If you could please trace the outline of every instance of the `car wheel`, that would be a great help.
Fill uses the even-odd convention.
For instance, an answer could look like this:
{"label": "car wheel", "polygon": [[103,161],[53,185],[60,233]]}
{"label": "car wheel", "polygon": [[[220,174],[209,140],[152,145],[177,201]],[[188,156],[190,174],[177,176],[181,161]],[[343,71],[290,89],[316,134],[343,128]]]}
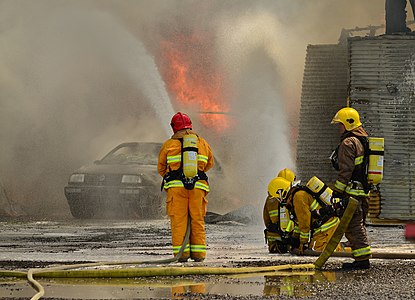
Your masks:
{"label": "car wheel", "polygon": [[149,218],[157,219],[162,218],[165,214],[165,201],[163,197],[159,196],[156,196],[150,199],[152,199],[149,204]]}
{"label": "car wheel", "polygon": [[157,219],[162,217],[165,213],[165,205],[162,205],[165,203],[164,199],[160,196],[152,194],[151,192],[141,194],[139,199],[136,199],[136,201],[130,204],[130,208],[128,217],[139,219]]}
{"label": "car wheel", "polygon": [[68,202],[72,216],[77,219],[89,219],[93,218],[95,214],[92,205],[89,204],[84,201],[77,199],[75,200],[68,200]]}

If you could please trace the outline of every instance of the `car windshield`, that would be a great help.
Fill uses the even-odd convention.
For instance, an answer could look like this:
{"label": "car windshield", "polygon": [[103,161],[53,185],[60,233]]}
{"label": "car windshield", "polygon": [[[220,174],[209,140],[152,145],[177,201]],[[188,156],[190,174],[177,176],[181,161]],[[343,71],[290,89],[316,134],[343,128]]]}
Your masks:
{"label": "car windshield", "polygon": [[157,143],[133,143],[121,145],[114,149],[103,158],[99,163],[102,164],[129,164],[152,165],[157,165],[158,159],[158,155],[161,145]]}

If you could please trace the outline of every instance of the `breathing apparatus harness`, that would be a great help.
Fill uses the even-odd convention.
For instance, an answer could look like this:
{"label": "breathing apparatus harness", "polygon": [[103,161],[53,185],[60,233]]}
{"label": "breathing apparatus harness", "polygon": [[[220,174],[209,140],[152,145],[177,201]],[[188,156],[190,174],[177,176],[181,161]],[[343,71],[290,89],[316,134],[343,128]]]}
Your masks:
{"label": "breathing apparatus harness", "polygon": [[[325,223],[332,217],[341,217],[348,203],[348,198],[343,198],[338,201],[334,201],[332,197],[330,205],[321,200],[320,197],[321,193],[326,189],[327,185],[324,184],[324,188],[321,188],[320,192],[316,193],[311,190],[306,186],[296,186],[294,190],[292,191],[290,196],[293,197],[297,192],[301,190],[305,191],[311,195],[317,202],[321,207],[321,208],[311,211],[311,218],[310,222],[311,234],[310,240],[312,236],[315,229],[321,227]],[[295,214],[294,207],[292,207],[291,212],[293,221],[297,219]]]}
{"label": "breathing apparatus harness", "polygon": [[[291,231],[286,231],[281,228],[281,216],[282,216],[281,212],[284,207],[285,209],[286,203],[283,201],[276,200],[279,201],[278,210],[278,218],[277,222],[273,223],[273,222],[267,225],[264,231],[265,241],[268,245],[268,238],[267,232],[280,234],[281,241],[278,240],[274,242],[270,248],[272,253],[281,253],[279,254],[287,253],[289,249],[288,247],[289,245],[293,248],[295,248],[297,244],[295,239],[293,239]],[[292,216],[288,209],[286,209],[286,213],[289,213],[289,218],[292,222]]]}
{"label": "breathing apparatus harness", "polygon": [[[179,180],[182,182],[185,189],[190,190],[194,189],[196,182],[200,180],[204,180],[208,182],[208,178],[207,174],[203,171],[197,170],[197,174],[192,177],[188,177],[184,174],[183,167],[183,153],[186,151],[190,151],[195,152],[197,158],[198,148],[196,147],[183,147],[183,138],[178,139],[181,143],[181,161],[179,169],[175,170],[171,170],[170,165],[168,166],[169,170],[164,176],[162,182],[161,187],[161,191],[163,190],[165,183],[175,180]],[[196,166],[197,169],[197,163]]]}
{"label": "breathing apparatus harness", "polygon": [[314,229],[319,227],[328,221],[330,218],[335,217],[340,217],[343,215],[344,211],[347,206],[349,199],[348,197],[345,197],[340,199],[340,200],[329,205],[326,204],[319,209],[312,211],[311,214],[314,219],[316,219],[317,220],[312,223],[312,228]]}
{"label": "breathing apparatus harness", "polygon": [[[350,137],[354,137],[358,139],[362,145],[364,149],[364,153],[363,158],[362,167],[354,170],[352,174],[353,190],[357,187],[360,182],[366,195],[372,188],[368,181],[368,176],[369,154],[376,154],[369,148],[369,144],[368,137],[362,136],[358,136],[350,132],[351,133],[344,138]],[[338,160],[338,152],[340,145],[340,143],[332,153],[330,157],[331,162],[333,167],[336,171],[340,171]]]}
{"label": "breathing apparatus harness", "polygon": [[[265,230],[273,233],[278,233],[281,237],[283,240],[287,238],[289,238],[290,233],[286,231],[284,231],[281,227],[281,222],[280,218],[281,214],[281,208],[284,207],[285,207],[285,203],[281,202],[280,202],[278,206],[278,218],[277,222],[273,223],[270,223]],[[290,215],[290,221],[291,219],[291,213]]]}

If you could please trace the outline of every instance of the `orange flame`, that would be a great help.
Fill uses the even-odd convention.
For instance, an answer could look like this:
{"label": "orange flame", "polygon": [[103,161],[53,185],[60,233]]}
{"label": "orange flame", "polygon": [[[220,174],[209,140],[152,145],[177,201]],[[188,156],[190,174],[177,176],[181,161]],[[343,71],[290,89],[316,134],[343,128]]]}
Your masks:
{"label": "orange flame", "polygon": [[194,34],[187,36],[175,36],[175,41],[165,41],[161,42],[161,51],[163,60],[167,62],[167,66],[162,70],[168,90],[176,98],[177,106],[199,111],[200,121],[203,125],[218,132],[222,132],[231,126],[228,114],[230,106],[225,102],[224,91],[224,78],[219,72],[214,64],[215,60],[210,50],[212,48],[208,40]]}

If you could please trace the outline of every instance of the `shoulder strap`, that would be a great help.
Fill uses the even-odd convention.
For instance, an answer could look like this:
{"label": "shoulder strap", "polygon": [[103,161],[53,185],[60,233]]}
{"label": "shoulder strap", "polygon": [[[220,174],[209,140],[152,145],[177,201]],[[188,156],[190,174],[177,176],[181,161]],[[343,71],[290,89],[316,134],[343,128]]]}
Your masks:
{"label": "shoulder strap", "polygon": [[324,184],[319,193],[315,193],[308,188],[309,187],[304,187],[307,192],[312,195],[312,196],[318,203],[321,207],[324,207],[328,205],[324,202],[324,201],[320,199],[320,195],[324,192],[328,185]]}
{"label": "shoulder strap", "polygon": [[351,135],[357,138],[361,143],[363,145],[364,151],[364,156],[367,157],[369,156],[370,151],[369,146],[369,142],[367,137],[363,136]]}
{"label": "shoulder strap", "polygon": [[179,169],[182,170],[183,168],[183,138],[179,138],[179,140],[181,144],[181,161]]}
{"label": "shoulder strap", "polygon": [[[311,195],[318,203],[321,207],[324,207],[328,205],[323,201],[320,198],[320,194],[322,193],[315,193],[308,188],[309,187],[303,186],[296,186],[297,189],[293,191],[292,197],[294,197],[295,193],[296,193],[301,190],[305,191]],[[325,184],[321,190],[323,192],[325,189],[326,185]]]}
{"label": "shoulder strap", "polygon": [[353,135],[355,137],[359,140],[362,145],[364,149],[363,168],[363,172],[364,172],[362,180],[364,182],[362,182],[364,190],[367,193],[370,189],[370,188],[368,180],[368,173],[369,156],[371,153],[369,146],[369,144],[368,137],[363,136],[359,136]]}
{"label": "shoulder strap", "polygon": [[294,206],[294,197],[297,192],[304,189],[303,188],[301,185],[294,186],[296,187],[291,188],[290,193],[288,196],[292,198],[291,199],[289,207],[288,206],[291,215],[295,218],[293,219],[297,219],[296,216]]}

